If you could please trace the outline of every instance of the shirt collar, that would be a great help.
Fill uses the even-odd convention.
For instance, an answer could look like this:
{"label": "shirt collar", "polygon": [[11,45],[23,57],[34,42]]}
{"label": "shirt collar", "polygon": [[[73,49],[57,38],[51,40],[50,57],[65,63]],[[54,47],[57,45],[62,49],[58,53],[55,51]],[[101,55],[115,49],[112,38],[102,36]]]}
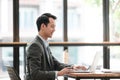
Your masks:
{"label": "shirt collar", "polygon": [[42,36],[38,35],[38,36],[43,42],[46,48],[47,46],[48,48],[49,44],[48,41],[42,38]]}

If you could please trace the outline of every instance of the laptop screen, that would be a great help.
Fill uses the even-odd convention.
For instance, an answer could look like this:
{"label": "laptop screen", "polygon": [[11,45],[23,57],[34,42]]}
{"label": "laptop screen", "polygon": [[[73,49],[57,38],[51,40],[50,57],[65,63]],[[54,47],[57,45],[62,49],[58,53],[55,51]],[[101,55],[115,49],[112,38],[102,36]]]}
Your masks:
{"label": "laptop screen", "polygon": [[90,69],[91,72],[95,72],[98,62],[100,58],[100,53],[98,52],[96,52],[92,63]]}

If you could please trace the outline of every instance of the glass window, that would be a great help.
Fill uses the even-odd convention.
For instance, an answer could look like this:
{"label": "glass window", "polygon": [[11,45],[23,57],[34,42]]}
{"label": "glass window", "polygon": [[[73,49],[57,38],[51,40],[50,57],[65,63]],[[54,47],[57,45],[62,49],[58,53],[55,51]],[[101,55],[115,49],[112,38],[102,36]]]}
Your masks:
{"label": "glass window", "polygon": [[[37,28],[35,22],[36,18],[38,14],[38,7],[36,6],[37,7],[31,6],[20,6],[20,36],[22,37],[33,36],[38,32],[36,32]],[[19,38],[21,39],[23,38]],[[32,32],[34,33],[31,33]],[[32,35],[29,35],[30,34]]]}
{"label": "glass window", "polygon": [[[113,42],[120,42],[120,8],[119,10],[120,6],[120,2],[119,4],[120,1],[118,0],[110,0],[110,41]],[[110,56],[111,60],[109,61],[111,61],[110,66],[110,68],[117,69],[119,69],[120,65],[118,63],[120,60],[120,47],[118,46],[113,46],[111,47],[110,48]]]}
{"label": "glass window", "polygon": [[22,7],[24,8],[20,7],[20,23],[21,29],[23,26],[23,29],[31,29],[29,28],[35,26],[34,23],[33,19],[34,21],[35,19],[35,18],[38,12],[36,11],[38,11],[36,6],[35,8],[33,7]]}
{"label": "glass window", "polygon": [[[102,0],[68,0],[68,41],[71,42],[103,42],[103,21],[102,16],[103,18],[102,13],[103,13],[102,10]],[[102,47],[85,46],[82,46],[78,47],[69,47],[69,50],[68,50],[70,58],[69,62],[71,63],[80,64],[84,64],[91,65],[91,63],[95,54],[99,52],[101,54],[101,58],[99,62],[99,65],[103,65],[102,60],[102,55],[103,55],[102,51]]]}
{"label": "glass window", "polygon": [[[0,5],[0,36],[1,38],[6,37],[10,37],[10,35],[12,40],[13,29],[12,27],[13,25],[13,20],[12,9],[13,11],[12,6],[12,1],[6,0],[1,0],[0,3],[1,7]],[[6,5],[6,6],[5,7],[5,5]]]}
{"label": "glass window", "polygon": [[[12,42],[13,40],[13,13],[12,0],[0,0],[0,42]],[[13,62],[13,51],[11,50],[13,50],[10,46],[9,48],[5,47],[0,47],[0,80],[8,79],[7,80],[9,79],[8,72],[6,71],[6,67],[4,66],[10,65],[14,65],[12,64]]]}

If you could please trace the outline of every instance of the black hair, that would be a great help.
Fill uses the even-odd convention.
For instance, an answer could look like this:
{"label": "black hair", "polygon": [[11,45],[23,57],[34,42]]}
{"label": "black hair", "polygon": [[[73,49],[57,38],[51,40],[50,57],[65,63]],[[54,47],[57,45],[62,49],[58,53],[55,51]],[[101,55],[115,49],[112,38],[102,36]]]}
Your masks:
{"label": "black hair", "polygon": [[54,20],[58,18],[57,17],[49,13],[45,13],[40,16],[38,18],[36,22],[38,31],[40,30],[40,27],[43,22],[47,27],[47,25],[49,22],[49,18],[53,18]]}

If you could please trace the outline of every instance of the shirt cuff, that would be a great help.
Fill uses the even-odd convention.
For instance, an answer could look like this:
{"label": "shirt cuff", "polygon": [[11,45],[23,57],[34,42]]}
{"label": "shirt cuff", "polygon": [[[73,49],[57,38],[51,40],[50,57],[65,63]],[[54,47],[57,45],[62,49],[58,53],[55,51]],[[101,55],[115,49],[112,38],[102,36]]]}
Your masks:
{"label": "shirt cuff", "polygon": [[58,76],[57,75],[58,71],[55,71],[55,77],[57,80]]}

